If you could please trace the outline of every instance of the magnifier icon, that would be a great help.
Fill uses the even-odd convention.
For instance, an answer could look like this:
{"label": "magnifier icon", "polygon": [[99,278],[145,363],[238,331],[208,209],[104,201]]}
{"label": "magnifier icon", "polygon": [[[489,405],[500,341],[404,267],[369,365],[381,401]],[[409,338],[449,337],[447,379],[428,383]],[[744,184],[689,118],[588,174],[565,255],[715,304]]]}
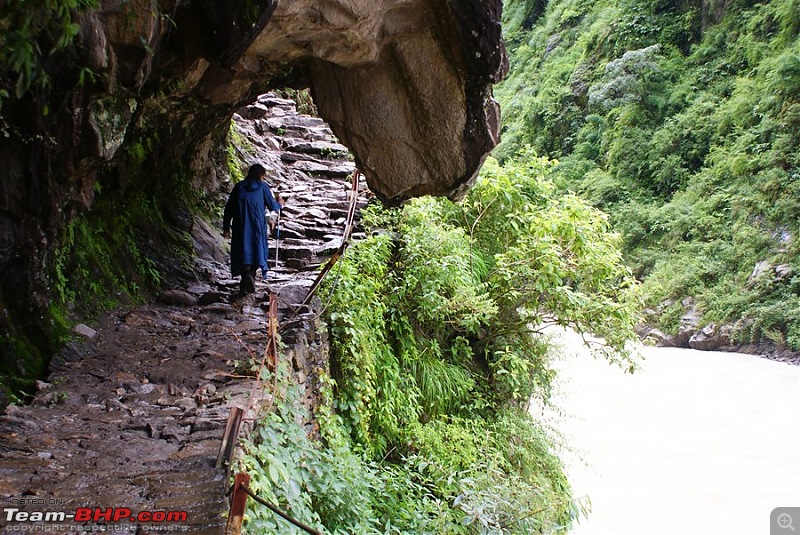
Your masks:
{"label": "magnifier icon", "polygon": [[777,525],[783,529],[789,528],[792,532],[796,532],[792,524],[793,520],[791,516],[787,513],[781,513],[777,518]]}

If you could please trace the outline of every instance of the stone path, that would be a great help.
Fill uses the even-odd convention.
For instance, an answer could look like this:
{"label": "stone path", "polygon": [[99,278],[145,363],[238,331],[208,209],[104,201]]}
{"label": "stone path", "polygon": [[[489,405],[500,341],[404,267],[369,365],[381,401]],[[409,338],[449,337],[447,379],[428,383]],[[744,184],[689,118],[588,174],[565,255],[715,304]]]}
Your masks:
{"label": "stone path", "polygon": [[[47,382],[42,382],[31,406],[10,406],[0,420],[0,498],[4,510],[0,518],[0,530],[52,531],[105,530],[141,533],[159,530],[222,534],[227,512],[225,470],[215,466],[228,414],[233,406],[247,407],[246,419],[252,419],[269,395],[248,376],[247,362],[261,358],[266,345],[268,289],[277,293],[280,319],[298,314],[292,328],[281,334],[288,348],[281,354],[292,361],[295,379],[307,392],[303,401],[311,405],[315,369],[328,367],[324,335],[315,314],[320,302],[298,311],[319,265],[338,247],[347,209],[353,163],[321,120],[297,114],[293,102],[266,95],[235,118],[237,131],[252,144],[247,164],[260,161],[273,171],[273,187],[289,200],[282,216],[279,264],[267,280],[257,280],[257,294],[243,298],[237,296],[238,280],[231,279],[220,235],[202,222],[195,223],[198,281],[163,293],[159,302],[108,315],[91,327],[81,326],[81,339],[68,345],[55,360]],[[117,514],[148,512],[186,512],[185,520],[162,523],[98,517],[89,522],[36,520],[35,511],[75,513],[78,508],[100,509],[117,508]],[[362,186],[358,205],[365,205],[368,192]]]}

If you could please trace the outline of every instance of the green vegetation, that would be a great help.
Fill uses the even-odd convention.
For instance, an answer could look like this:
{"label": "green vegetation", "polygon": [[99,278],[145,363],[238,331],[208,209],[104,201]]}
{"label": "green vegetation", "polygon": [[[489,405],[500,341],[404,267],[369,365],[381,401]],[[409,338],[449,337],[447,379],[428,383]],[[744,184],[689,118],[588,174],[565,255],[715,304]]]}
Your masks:
{"label": "green vegetation", "polygon": [[131,302],[138,298],[141,289],[158,287],[162,276],[152,259],[143,254],[139,242],[141,229],[132,222],[140,222],[142,217],[147,217],[152,221],[160,218],[153,209],[142,205],[143,212],[117,212],[112,215],[98,207],[96,211],[86,214],[71,222],[66,228],[60,248],[56,255],[54,279],[57,300],[52,311],[58,311],[58,307],[79,306],[83,315],[92,316],[125,302]]}
{"label": "green vegetation", "polygon": [[282,98],[292,99],[295,102],[298,113],[315,116],[320,116],[312,97],[309,89],[298,89],[284,88],[276,93]]}
{"label": "green vegetation", "polygon": [[[331,338],[331,378],[323,378],[320,441],[311,443],[300,425],[307,417],[297,411],[291,388],[280,396],[276,411],[264,418],[244,462],[261,492],[309,524],[333,533],[560,533],[585,511],[585,504],[574,501],[560,461],[552,452],[553,440],[527,412],[531,397],[547,403],[554,374],[547,327],[558,324],[606,339],[593,347],[628,369],[635,364],[625,345],[634,338],[638,288],[619,254],[619,237],[609,231],[605,215],[573,196],[560,197],[544,175],[554,162],[524,154],[502,166],[490,158],[477,185],[461,203],[429,198],[413,200],[400,209],[369,208],[363,216],[371,237],[353,245],[327,280],[323,297]],[[293,532],[271,513],[253,511],[249,522],[258,531]]]}
{"label": "green vegetation", "polygon": [[684,310],[680,301],[691,296],[706,322],[735,322],[734,334],[739,342],[770,341],[800,351],[800,128],[800,4],[797,0],[737,1],[724,3],[581,0],[506,0],[505,27],[511,59],[511,75],[496,92],[504,111],[504,141],[497,153],[502,162],[512,157],[521,146],[530,145],[537,153],[560,161],[549,175],[560,191],[573,191],[610,214],[613,228],[622,234],[625,259],[643,283],[645,301],[662,327],[674,331]]}
{"label": "green vegetation", "polygon": [[[307,412],[300,404],[298,387],[288,375],[285,366],[279,367],[279,384],[288,383],[286,390],[278,393],[274,409],[263,417],[253,435],[244,445],[246,455],[239,467],[251,475],[250,488],[263,498],[280,505],[295,518],[319,529],[327,525],[332,533],[367,533],[372,524],[371,495],[377,482],[373,469],[350,450],[344,440],[329,439],[325,446],[314,443],[307,435],[302,425],[308,418]],[[247,512],[248,532],[261,533],[303,533],[264,507],[250,507]],[[265,379],[271,379],[265,370]]]}
{"label": "green vegetation", "polygon": [[[31,88],[45,89],[49,84],[49,78],[42,66],[52,53],[69,45],[78,33],[79,27],[73,20],[76,11],[86,10],[98,5],[100,0],[49,0],[33,3],[22,0],[7,0],[3,6],[3,13],[0,17],[0,79],[8,77],[10,84],[14,86],[14,97],[20,98]],[[11,96],[7,90],[0,88],[0,109],[5,98]]]}
{"label": "green vegetation", "polygon": [[10,337],[0,337],[0,346],[10,347],[17,360],[9,366],[4,366],[0,376],[0,402],[4,406],[9,403],[24,403],[28,394],[34,390],[36,378],[41,377],[45,369],[45,360],[41,353],[41,349],[29,341],[23,333],[14,332]]}
{"label": "green vegetation", "polygon": [[235,183],[243,179],[247,170],[246,162],[256,158],[257,152],[249,138],[238,131],[236,127],[236,123],[231,118],[226,144],[228,170],[231,181]]}
{"label": "green vegetation", "polygon": [[246,147],[245,143],[250,143],[236,129],[232,120],[226,142],[227,168],[232,183],[236,183],[240,181],[244,178],[245,172],[242,167],[242,160],[237,151],[242,150],[243,147]]}
{"label": "green vegetation", "polygon": [[[59,247],[54,253],[50,277],[55,299],[51,308],[64,327],[68,327],[68,316],[75,314],[89,318],[120,305],[136,302],[149,293],[159,288],[169,269],[176,271],[191,265],[193,252],[192,240],[175,221],[167,221],[169,217],[180,217],[181,207],[197,205],[191,197],[196,194],[185,186],[188,182],[185,171],[179,164],[172,173],[160,172],[162,179],[149,187],[144,180],[133,178],[124,181],[116,175],[101,176],[95,184],[92,209],[79,215],[67,224],[59,239]],[[159,150],[160,145],[157,135],[149,137],[133,137],[125,148],[131,171],[137,177],[154,171],[148,169],[152,154]],[[159,203],[157,199],[169,199],[169,207]]]}

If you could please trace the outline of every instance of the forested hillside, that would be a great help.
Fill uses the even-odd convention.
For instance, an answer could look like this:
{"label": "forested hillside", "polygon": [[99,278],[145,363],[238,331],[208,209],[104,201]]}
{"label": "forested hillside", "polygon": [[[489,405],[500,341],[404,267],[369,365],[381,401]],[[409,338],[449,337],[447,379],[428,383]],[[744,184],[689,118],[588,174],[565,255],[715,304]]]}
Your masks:
{"label": "forested hillside", "polygon": [[700,324],[729,324],[732,344],[768,341],[789,349],[800,350],[800,283],[798,249],[800,202],[800,0],[756,2],[749,0],[670,1],[658,0],[506,0],[504,29],[511,60],[511,75],[496,92],[504,111],[503,141],[496,154],[503,162],[528,144],[538,155],[559,160],[550,176],[559,188],[574,191],[609,214],[614,228],[622,234],[625,258],[641,280],[653,324],[674,333],[686,312],[700,315]]}

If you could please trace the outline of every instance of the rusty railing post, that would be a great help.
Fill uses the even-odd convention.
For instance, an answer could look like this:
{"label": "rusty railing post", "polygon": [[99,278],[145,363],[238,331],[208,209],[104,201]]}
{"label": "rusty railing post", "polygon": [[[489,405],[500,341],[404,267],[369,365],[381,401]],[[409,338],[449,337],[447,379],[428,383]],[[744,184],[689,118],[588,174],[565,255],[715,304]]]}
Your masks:
{"label": "rusty railing post", "polygon": [[224,464],[229,465],[233,455],[233,451],[237,440],[240,426],[243,418],[244,411],[241,407],[233,406],[228,418],[225,431],[218,455],[216,466],[218,469]]}
{"label": "rusty railing post", "polygon": [[231,499],[231,505],[225,532],[226,535],[240,535],[241,531],[248,494],[246,490],[251,477],[246,473],[236,473]]}

